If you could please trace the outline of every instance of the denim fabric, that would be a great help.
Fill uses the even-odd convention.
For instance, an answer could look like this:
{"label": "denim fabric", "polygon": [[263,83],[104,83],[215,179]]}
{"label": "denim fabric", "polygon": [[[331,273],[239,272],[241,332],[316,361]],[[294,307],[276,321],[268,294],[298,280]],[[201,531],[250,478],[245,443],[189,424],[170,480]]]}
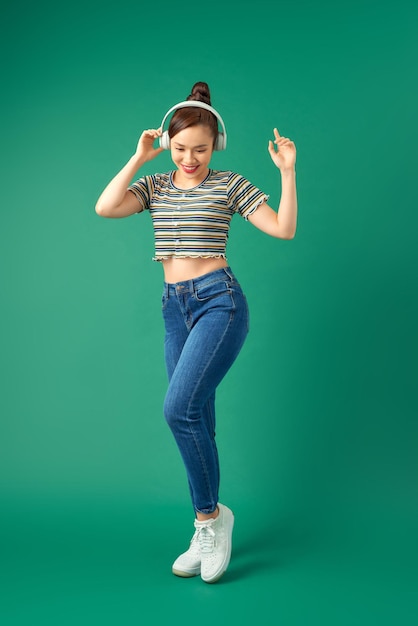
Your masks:
{"label": "denim fabric", "polygon": [[162,301],[162,308],[166,331],[165,340],[165,355],[169,384],[164,404],[165,417],[172,431],[183,459],[187,474],[192,501],[196,512],[212,513],[217,507],[220,477],[218,454],[215,438],[215,390],[235,360],[246,338],[249,327],[248,306],[241,287],[228,266],[194,279],[173,284],[165,283]]}

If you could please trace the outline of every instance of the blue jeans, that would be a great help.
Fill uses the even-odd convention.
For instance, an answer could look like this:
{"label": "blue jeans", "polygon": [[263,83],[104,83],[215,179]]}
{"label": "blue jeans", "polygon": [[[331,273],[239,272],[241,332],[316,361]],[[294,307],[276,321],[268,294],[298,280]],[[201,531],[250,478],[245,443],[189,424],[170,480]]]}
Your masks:
{"label": "blue jeans", "polygon": [[173,284],[164,283],[162,306],[166,332],[165,337],[165,355],[169,384],[164,404],[164,414],[174,436],[185,465],[194,511],[211,514],[217,507],[220,477],[218,454],[215,438],[215,390],[235,360],[246,338],[249,327],[248,306],[241,287],[228,266],[194,279]]}

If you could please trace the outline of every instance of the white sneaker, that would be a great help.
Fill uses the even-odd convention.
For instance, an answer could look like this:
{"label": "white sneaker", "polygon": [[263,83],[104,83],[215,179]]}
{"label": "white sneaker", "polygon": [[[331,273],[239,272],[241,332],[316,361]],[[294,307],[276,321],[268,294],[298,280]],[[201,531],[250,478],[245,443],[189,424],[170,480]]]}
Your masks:
{"label": "white sneaker", "polygon": [[172,571],[175,575],[186,578],[195,576],[200,574],[201,567],[200,544],[198,538],[199,532],[197,528],[191,540],[189,549],[178,557],[173,564]]}
{"label": "white sneaker", "polygon": [[232,533],[234,522],[234,516],[231,510],[222,504],[218,504],[219,514],[217,518],[201,521],[195,520],[195,526],[197,531],[200,548],[201,568],[201,576],[204,581],[208,583],[214,583],[224,574],[230,562],[232,545]]}

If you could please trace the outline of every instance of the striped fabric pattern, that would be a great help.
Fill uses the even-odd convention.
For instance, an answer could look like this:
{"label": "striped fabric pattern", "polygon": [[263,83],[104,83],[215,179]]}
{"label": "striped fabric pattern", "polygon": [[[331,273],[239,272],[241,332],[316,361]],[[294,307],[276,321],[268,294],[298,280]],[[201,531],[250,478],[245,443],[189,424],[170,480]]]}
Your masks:
{"label": "striped fabric pattern", "polygon": [[154,260],[159,261],[173,257],[226,257],[226,247],[231,219],[234,213],[238,213],[247,220],[249,216],[259,205],[268,200],[268,196],[261,191],[242,176],[230,171],[209,170],[207,177],[200,185],[192,189],[184,190],[176,188],[173,182],[173,172],[144,176],[132,184],[129,189],[137,198],[141,206],[139,213],[148,209],[152,217],[155,237],[155,255]]}

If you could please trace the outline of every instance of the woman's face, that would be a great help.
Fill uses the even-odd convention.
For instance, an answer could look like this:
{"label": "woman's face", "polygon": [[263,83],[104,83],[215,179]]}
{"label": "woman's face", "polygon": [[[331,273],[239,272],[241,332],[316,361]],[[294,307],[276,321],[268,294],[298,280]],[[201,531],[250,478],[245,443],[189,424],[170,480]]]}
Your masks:
{"label": "woman's face", "polygon": [[186,128],[171,138],[170,143],[172,160],[178,169],[174,176],[176,184],[185,188],[190,188],[195,186],[204,180],[207,175],[209,165],[213,151],[213,136],[207,126],[197,125]]}

